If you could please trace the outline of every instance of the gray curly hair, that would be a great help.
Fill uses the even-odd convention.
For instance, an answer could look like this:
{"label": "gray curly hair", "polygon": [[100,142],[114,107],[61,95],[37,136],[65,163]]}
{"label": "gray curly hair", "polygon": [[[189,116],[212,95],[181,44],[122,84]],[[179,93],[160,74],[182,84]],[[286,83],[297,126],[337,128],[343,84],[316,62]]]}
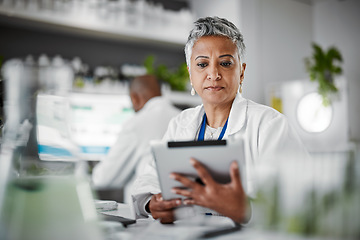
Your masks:
{"label": "gray curly hair", "polygon": [[185,54],[187,66],[188,66],[190,70],[190,61],[193,47],[195,43],[200,37],[207,36],[223,36],[227,37],[234,42],[237,47],[239,56],[241,58],[243,57],[245,50],[245,46],[243,36],[237,27],[231,22],[224,18],[220,18],[215,16],[213,17],[209,17],[199,18],[194,24],[194,28],[190,32],[187,42],[185,46]]}

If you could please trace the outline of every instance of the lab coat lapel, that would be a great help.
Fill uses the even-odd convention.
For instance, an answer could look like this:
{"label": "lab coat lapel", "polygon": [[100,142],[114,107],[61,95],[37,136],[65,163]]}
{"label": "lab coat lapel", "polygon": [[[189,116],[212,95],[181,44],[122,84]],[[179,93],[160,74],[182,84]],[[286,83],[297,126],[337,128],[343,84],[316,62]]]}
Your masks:
{"label": "lab coat lapel", "polygon": [[230,112],[227,131],[225,133],[225,138],[228,138],[227,137],[235,134],[245,127],[246,123],[247,108],[248,104],[247,103],[248,101],[239,94],[237,94],[236,98],[235,98]]}

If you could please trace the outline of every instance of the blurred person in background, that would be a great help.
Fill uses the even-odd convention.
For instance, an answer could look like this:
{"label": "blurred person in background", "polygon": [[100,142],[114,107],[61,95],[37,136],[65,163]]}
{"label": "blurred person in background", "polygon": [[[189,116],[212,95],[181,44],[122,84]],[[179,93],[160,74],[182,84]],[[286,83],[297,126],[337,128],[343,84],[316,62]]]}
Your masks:
{"label": "blurred person in background", "polygon": [[[156,166],[154,160],[149,160],[147,165],[136,180],[132,192],[132,197],[137,210],[137,218],[146,217],[150,215],[155,219],[159,219],[161,223],[171,223],[176,220],[175,209],[182,204],[192,206],[198,214],[205,214],[212,211],[216,215],[227,216],[237,223],[247,222],[249,218],[249,208],[248,196],[254,195],[255,180],[252,174],[255,167],[262,162],[270,160],[286,159],[292,157],[304,158],[309,156],[294,130],[290,127],[285,116],[270,107],[258,104],[241,96],[246,64],[243,60],[243,55],[245,48],[242,34],[234,24],[223,18],[214,17],[198,18],[188,38],[185,48],[186,60],[192,87],[192,94],[197,93],[201,98],[203,104],[194,108],[187,109],[170,121],[168,129],[164,136],[163,141],[189,141],[218,140],[231,138],[235,139],[244,139],[245,166],[246,178],[245,182],[241,182],[238,165],[236,161],[232,163],[229,170],[231,178],[231,182],[227,184],[216,183],[204,166],[195,159],[184,160],[192,163],[204,185],[173,172],[170,176],[187,188],[173,188],[174,193],[187,197],[183,202],[179,199],[165,200],[162,197],[157,175]],[[246,184],[247,193],[242,187]],[[147,158],[153,158],[149,152]]]}
{"label": "blurred person in background", "polygon": [[166,131],[170,119],[179,114],[180,110],[173,106],[166,98],[162,97],[161,90],[161,85],[156,77],[149,75],[145,75],[134,78],[130,81],[129,92],[132,103],[135,112],[135,115],[125,122],[116,142],[111,148],[107,156],[94,167],[92,175],[93,186],[97,189],[121,189],[131,178],[140,160],[149,147],[149,142],[154,139],[161,139]]}

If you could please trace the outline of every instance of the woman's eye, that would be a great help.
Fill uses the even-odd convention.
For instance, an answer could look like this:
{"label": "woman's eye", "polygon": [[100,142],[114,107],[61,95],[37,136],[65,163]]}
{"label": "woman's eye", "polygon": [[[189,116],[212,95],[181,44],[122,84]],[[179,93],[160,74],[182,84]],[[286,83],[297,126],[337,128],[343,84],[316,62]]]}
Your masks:
{"label": "woman's eye", "polygon": [[197,63],[197,67],[198,66],[202,68],[206,67],[208,65],[205,63]]}
{"label": "woman's eye", "polygon": [[219,65],[227,67],[232,65],[232,62],[223,62]]}

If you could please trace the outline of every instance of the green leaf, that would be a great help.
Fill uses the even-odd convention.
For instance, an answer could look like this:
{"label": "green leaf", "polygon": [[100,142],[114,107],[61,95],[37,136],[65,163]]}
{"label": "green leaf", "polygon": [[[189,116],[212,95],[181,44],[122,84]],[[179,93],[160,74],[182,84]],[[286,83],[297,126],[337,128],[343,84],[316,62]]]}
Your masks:
{"label": "green leaf", "polygon": [[329,95],[338,91],[337,87],[334,84],[334,79],[336,75],[342,74],[342,69],[339,64],[343,62],[342,56],[337,48],[332,47],[325,51],[317,44],[312,43],[313,53],[311,57],[305,58],[304,63],[310,79],[312,81],[318,81],[318,90],[319,94],[323,97],[323,104],[327,106],[332,103],[331,102]]}
{"label": "green leaf", "polygon": [[155,57],[153,55],[149,55],[145,60],[144,62],[144,66],[146,69],[148,74],[155,74],[154,63]]}
{"label": "green leaf", "polygon": [[332,47],[328,50],[327,54],[327,58],[333,60],[333,59],[335,60],[339,60],[337,61],[341,62],[343,61],[342,56],[338,50],[336,49],[338,48]]}

